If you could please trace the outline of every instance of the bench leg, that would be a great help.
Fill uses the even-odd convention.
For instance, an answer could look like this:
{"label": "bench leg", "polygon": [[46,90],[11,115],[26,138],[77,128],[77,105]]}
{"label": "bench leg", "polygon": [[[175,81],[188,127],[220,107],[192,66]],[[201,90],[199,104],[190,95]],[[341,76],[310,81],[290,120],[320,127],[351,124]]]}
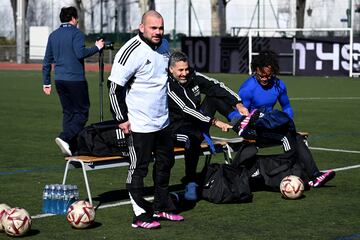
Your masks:
{"label": "bench leg", "polygon": [[208,154],[210,155],[206,155],[205,158],[205,165],[209,165],[211,161],[212,155],[213,154]]}
{"label": "bench leg", "polygon": [[67,174],[69,169],[69,165],[70,161],[67,161],[66,163],[63,179],[62,183],[64,186],[67,178]]}
{"label": "bench leg", "polygon": [[223,152],[225,160],[226,165],[227,164],[231,164],[232,162],[232,155],[233,149],[229,146],[230,145],[226,143],[223,147]]}
{"label": "bench leg", "polygon": [[68,160],[66,164],[63,180],[62,184],[64,185],[66,182],[67,175],[69,168],[69,164],[72,162],[77,162],[81,164],[82,172],[83,170],[83,175],[86,187],[88,197],[90,204],[94,204],[92,202],[92,198],[90,189],[89,185],[86,170],[83,161],[73,159],[75,160]]}

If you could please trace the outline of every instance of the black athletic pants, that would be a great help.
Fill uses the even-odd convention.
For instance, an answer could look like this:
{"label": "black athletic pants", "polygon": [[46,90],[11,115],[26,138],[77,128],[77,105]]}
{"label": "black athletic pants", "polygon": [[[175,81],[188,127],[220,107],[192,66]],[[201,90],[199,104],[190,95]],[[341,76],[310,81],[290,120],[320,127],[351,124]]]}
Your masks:
{"label": "black athletic pants", "polygon": [[[171,169],[174,164],[174,159],[173,144],[171,132],[168,127],[157,132],[145,133],[140,133],[132,132],[129,138],[129,143],[130,165],[128,169],[128,175],[126,183],[126,186],[129,192],[134,212],[136,217],[141,217],[141,215],[147,215],[147,217],[151,217],[154,211],[163,211],[170,212],[176,209],[169,195],[168,190]],[[153,152],[155,156],[155,161],[153,167],[153,178],[155,190],[154,195],[154,203],[152,204],[144,199],[143,195],[144,193],[144,178],[147,176],[149,163],[152,161]]]}
{"label": "black athletic pants", "polygon": [[[200,145],[203,140],[202,132],[208,133],[210,125],[204,125],[202,126],[194,120],[192,123],[189,119],[189,122],[187,122],[183,125],[177,128],[174,132],[174,137],[176,141],[176,146],[185,147],[185,176],[182,180],[184,184],[191,182],[196,182],[196,177],[197,167],[199,159],[200,150]],[[216,97],[206,96],[201,104],[200,108],[203,113],[210,117],[214,117],[216,112],[218,112],[222,115],[228,118],[228,114],[234,110],[232,106],[221,99]]]}
{"label": "black athletic pants", "polygon": [[186,184],[190,182],[196,182],[196,178],[197,168],[201,147],[201,143],[203,140],[202,134],[196,126],[190,123],[178,129],[174,135],[176,146],[185,148],[184,157],[185,155],[185,176],[182,180],[183,183]]}
{"label": "black athletic pants", "polygon": [[227,118],[228,122],[232,120],[228,118],[228,115],[234,110],[233,106],[232,106],[223,100],[219,98],[215,97],[206,96],[202,102],[201,105],[201,110],[207,115],[211,117],[214,117],[216,112],[218,112],[222,115]]}
{"label": "black athletic pants", "polygon": [[269,131],[262,131],[258,137],[257,143],[259,147],[263,146],[281,144],[285,152],[291,151],[295,152],[297,158],[297,162],[303,167],[310,179],[312,179],[318,176],[320,172],[316,164],[308,147],[306,146],[304,137],[300,135],[295,132],[289,132],[286,134],[280,134]]}

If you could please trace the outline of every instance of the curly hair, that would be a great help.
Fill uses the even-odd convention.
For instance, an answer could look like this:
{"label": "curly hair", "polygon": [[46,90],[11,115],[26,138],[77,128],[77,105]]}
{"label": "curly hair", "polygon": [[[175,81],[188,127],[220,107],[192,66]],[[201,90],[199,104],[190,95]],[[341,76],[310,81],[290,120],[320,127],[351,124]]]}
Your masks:
{"label": "curly hair", "polygon": [[265,50],[267,51],[261,51],[258,55],[254,57],[251,63],[251,68],[252,72],[256,72],[257,68],[263,68],[269,66],[271,67],[274,74],[278,74],[279,72],[279,66],[277,57],[276,53],[270,50]]}

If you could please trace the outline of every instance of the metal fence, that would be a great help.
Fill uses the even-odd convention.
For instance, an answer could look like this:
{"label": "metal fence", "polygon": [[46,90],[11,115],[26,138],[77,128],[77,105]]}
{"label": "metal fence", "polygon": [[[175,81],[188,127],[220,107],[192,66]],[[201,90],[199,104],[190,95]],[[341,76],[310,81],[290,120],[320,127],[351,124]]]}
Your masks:
{"label": "metal fence", "polygon": [[0,61],[3,62],[16,62],[16,45],[0,45]]}
{"label": "metal fence", "polygon": [[[17,55],[16,49],[16,45],[0,45],[0,62],[16,62],[16,53]],[[115,49],[113,50],[105,50],[104,53],[104,63],[107,64],[112,64],[113,58],[118,50],[119,49]],[[25,58],[27,63],[40,63],[43,61],[41,60],[33,60],[29,59],[29,46],[26,46],[25,51],[26,56]],[[87,58],[86,59],[86,63],[97,63],[99,60],[99,56],[100,55],[96,54],[91,57]]]}

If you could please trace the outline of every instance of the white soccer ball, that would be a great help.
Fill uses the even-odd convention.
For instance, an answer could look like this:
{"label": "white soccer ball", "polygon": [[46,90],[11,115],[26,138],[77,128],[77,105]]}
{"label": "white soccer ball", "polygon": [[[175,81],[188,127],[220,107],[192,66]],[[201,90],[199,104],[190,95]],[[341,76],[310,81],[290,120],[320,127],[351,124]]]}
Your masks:
{"label": "white soccer ball", "polygon": [[304,184],[300,177],[293,175],[289,175],[289,176],[284,177],[280,184],[280,191],[283,197],[287,199],[296,199],[302,196],[304,189]]}
{"label": "white soccer ball", "polygon": [[2,223],[2,218],[11,207],[6,204],[0,204],[0,232],[3,232],[4,230]]}
{"label": "white soccer ball", "polygon": [[8,210],[7,210],[2,219],[2,224],[4,228],[4,231],[10,236],[19,237],[17,236],[22,236],[30,230],[32,221],[30,216],[28,212],[24,209],[15,207]]}
{"label": "white soccer ball", "polygon": [[81,200],[74,203],[68,208],[67,215],[67,220],[71,225],[72,227],[80,229],[86,228],[88,227],[94,222],[95,218],[95,210],[93,206],[89,202],[82,200]]}

